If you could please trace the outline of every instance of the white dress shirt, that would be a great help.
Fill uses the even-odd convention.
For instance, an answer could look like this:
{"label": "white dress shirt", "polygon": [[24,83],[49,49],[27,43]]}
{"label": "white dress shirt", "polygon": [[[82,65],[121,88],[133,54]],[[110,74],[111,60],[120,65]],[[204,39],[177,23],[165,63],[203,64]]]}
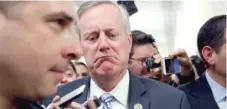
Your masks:
{"label": "white dress shirt", "polygon": [[[106,92],[103,90],[91,79],[90,84],[89,96],[91,97],[92,96],[97,96],[98,98],[104,94],[105,93],[109,93],[114,97],[112,101],[111,100],[112,109],[128,109],[128,99],[129,83],[129,74],[128,69],[127,71],[123,78],[112,91],[108,92]],[[100,104],[102,105],[98,108],[96,109],[103,109],[103,104]]]}
{"label": "white dress shirt", "polygon": [[217,83],[216,81],[212,79],[207,71],[206,71],[205,75],[209,85],[212,91],[212,93],[216,102],[218,105],[220,109],[226,109],[226,100],[224,100],[226,96],[226,88]]}

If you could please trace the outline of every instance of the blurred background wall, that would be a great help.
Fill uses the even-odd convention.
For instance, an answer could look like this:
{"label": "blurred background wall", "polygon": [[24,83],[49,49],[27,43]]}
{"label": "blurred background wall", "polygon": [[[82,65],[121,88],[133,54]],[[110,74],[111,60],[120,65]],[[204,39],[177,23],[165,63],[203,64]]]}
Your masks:
{"label": "blurred background wall", "polygon": [[[138,7],[138,12],[131,16],[130,19],[131,26],[131,30],[135,30],[137,29],[153,35],[157,42],[160,51],[163,56],[168,56],[168,54],[172,52],[178,48],[182,48],[186,50],[189,55],[197,54],[197,46],[196,39],[199,29],[205,21],[214,16],[222,14],[226,14],[226,0],[186,0],[174,1],[152,0],[144,0],[142,1],[135,1],[135,5]],[[75,1],[76,5],[79,6],[83,1]]]}

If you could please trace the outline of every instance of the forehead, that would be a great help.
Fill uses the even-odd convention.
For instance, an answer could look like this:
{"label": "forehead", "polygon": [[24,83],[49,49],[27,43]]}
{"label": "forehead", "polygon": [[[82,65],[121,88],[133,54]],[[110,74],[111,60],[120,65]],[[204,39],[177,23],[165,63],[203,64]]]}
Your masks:
{"label": "forehead", "polygon": [[29,2],[24,11],[26,15],[27,14],[33,13],[35,15],[44,15],[52,13],[56,13],[63,12],[69,16],[74,18],[75,20],[76,14],[75,8],[73,2],[67,1],[44,1],[46,2],[42,1],[32,1],[34,2]]}
{"label": "forehead", "polygon": [[154,47],[152,44],[145,44],[143,45],[135,45],[134,47],[133,58],[138,58],[151,57],[159,53],[157,49],[155,48]]}
{"label": "forehead", "polygon": [[82,14],[80,17],[80,26],[83,28],[94,28],[98,26],[98,27],[113,26],[113,27],[120,26],[123,22],[123,20],[120,15],[119,9],[113,4],[99,4],[99,5],[92,7],[88,9],[84,12]]}

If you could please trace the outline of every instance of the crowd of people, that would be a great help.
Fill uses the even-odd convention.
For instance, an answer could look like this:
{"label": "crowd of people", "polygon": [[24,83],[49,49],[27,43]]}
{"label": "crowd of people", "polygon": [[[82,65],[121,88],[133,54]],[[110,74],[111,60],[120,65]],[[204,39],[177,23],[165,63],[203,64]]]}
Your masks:
{"label": "crowd of people", "polygon": [[[226,101],[226,15],[213,16],[201,26],[197,38],[197,44],[199,56],[196,55],[189,57],[185,49],[178,49],[171,53],[166,57],[161,56],[153,36],[140,30],[131,30],[128,11],[123,6],[111,1],[84,1],[76,11],[73,2],[64,2],[51,1],[47,2],[19,1],[0,1],[0,45],[0,71],[0,109],[59,109],[63,108],[82,109],[183,109],[225,109]],[[71,99],[62,105],[57,105],[61,98],[84,85],[86,85],[83,93]],[[166,73],[165,68],[164,59],[176,60],[179,61],[180,71]],[[97,97],[100,102],[100,106],[93,100]],[[87,107],[83,104],[87,100]],[[78,60],[83,57],[85,61]]]}

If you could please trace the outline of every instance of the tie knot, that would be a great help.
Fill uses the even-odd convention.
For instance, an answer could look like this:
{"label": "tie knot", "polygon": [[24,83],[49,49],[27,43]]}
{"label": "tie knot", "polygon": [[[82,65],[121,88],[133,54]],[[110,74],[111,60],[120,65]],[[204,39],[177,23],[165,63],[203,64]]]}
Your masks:
{"label": "tie knot", "polygon": [[106,103],[111,101],[113,98],[113,96],[112,95],[108,93],[104,93],[100,98],[102,102]]}

